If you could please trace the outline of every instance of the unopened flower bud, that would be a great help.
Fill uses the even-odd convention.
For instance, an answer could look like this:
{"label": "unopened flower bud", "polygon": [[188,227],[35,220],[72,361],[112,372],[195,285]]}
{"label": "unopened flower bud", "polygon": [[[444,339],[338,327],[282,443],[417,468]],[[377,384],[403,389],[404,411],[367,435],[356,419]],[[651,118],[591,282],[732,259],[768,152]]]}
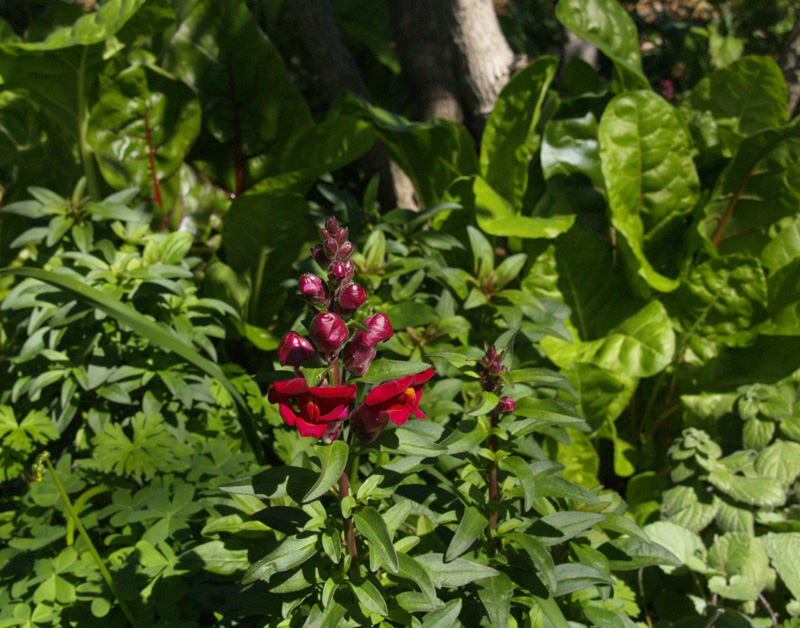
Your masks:
{"label": "unopened flower bud", "polygon": [[366,299],[366,294],[364,290],[360,285],[351,283],[343,288],[336,301],[337,310],[346,315],[352,314],[363,304]]}
{"label": "unopened flower bud", "polygon": [[350,241],[346,241],[340,245],[336,255],[336,259],[343,261],[348,260],[354,251],[354,246]]}
{"label": "unopened flower bud", "polygon": [[328,232],[329,236],[336,239],[340,231],[339,223],[335,216],[327,216],[325,222],[325,230]]}
{"label": "unopened flower bud", "polygon": [[311,343],[294,332],[289,332],[282,339],[278,349],[279,358],[281,365],[286,366],[298,367],[306,361],[316,357],[316,353]]}
{"label": "unopened flower bud", "polygon": [[514,399],[509,396],[503,396],[499,398],[498,408],[502,414],[508,414],[514,412],[515,408],[515,403]]}
{"label": "unopened flower bud", "polygon": [[335,261],[330,264],[328,268],[328,276],[329,280],[338,284],[344,283],[345,278],[347,273],[345,263]]}
{"label": "unopened flower bud", "polygon": [[363,404],[360,404],[354,411],[351,416],[350,423],[350,428],[359,440],[363,443],[368,444],[375,440],[385,428],[389,421],[389,415],[386,411],[377,413],[373,412]]}
{"label": "unopened flower bud", "polygon": [[352,260],[349,259],[343,262],[345,270],[344,277],[342,283],[350,282],[353,278],[355,273],[355,268]]}
{"label": "unopened flower bud", "polygon": [[311,254],[313,258],[321,267],[326,268],[329,262],[328,258],[327,258],[323,249],[322,245],[319,244],[314,246],[311,250]]}
{"label": "unopened flower bud", "polygon": [[367,347],[361,340],[363,332],[357,332],[353,339],[345,347],[342,353],[343,357],[343,364],[345,369],[352,374],[359,377],[365,375],[376,355],[376,351],[375,347]]}
{"label": "unopened flower bud", "polygon": [[382,313],[379,313],[365,319],[364,323],[369,328],[369,332],[359,331],[356,335],[361,334],[360,340],[365,346],[372,347],[381,342],[387,340],[393,336],[393,330],[389,317]]}
{"label": "unopened flower bud", "polygon": [[307,274],[301,276],[299,280],[299,290],[301,295],[311,303],[316,304],[321,304],[327,301],[328,296],[327,289],[322,278],[316,275]]}
{"label": "unopened flower bud", "polygon": [[324,353],[329,355],[334,354],[347,339],[349,332],[347,326],[341,318],[335,314],[331,313],[320,313],[315,316],[310,326],[309,334],[317,349]]}
{"label": "unopened flower bud", "polygon": [[337,255],[338,249],[338,245],[336,241],[332,238],[327,238],[324,242],[322,246],[326,257],[329,259],[333,259]]}
{"label": "unopened flower bud", "polygon": [[349,234],[349,228],[345,227],[347,228],[340,229],[337,236],[335,236],[338,244],[342,245],[348,240]]}
{"label": "unopened flower bud", "polygon": [[328,423],[326,431],[321,438],[324,444],[329,445],[338,438],[342,431],[344,423],[344,420],[335,420]]}

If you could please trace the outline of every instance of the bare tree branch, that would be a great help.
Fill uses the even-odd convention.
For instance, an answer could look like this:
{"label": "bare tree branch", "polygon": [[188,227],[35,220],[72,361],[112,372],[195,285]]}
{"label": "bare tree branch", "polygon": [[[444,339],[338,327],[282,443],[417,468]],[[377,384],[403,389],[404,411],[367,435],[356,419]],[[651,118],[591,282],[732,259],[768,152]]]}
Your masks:
{"label": "bare tree branch", "polygon": [[789,112],[790,118],[797,108],[800,103],[800,19],[799,19],[790,35],[787,38],[781,55],[780,64],[789,89]]}

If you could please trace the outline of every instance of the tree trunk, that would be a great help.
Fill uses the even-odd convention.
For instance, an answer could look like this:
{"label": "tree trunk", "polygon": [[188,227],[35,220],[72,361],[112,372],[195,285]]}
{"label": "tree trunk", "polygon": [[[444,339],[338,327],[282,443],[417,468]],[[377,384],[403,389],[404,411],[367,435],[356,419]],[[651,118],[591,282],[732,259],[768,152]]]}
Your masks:
{"label": "tree trunk", "polygon": [[788,109],[790,118],[797,108],[800,101],[800,21],[799,19],[791,34],[787,37],[781,57],[781,66],[789,91]]}
{"label": "tree trunk", "polygon": [[[370,101],[371,96],[354,59],[345,44],[336,20],[336,14],[329,0],[292,0],[291,4],[299,34],[326,101],[331,102],[342,90],[350,91]],[[389,161],[385,146],[379,141],[361,160],[366,170],[380,173],[379,203],[384,207],[404,207],[419,210],[413,195],[413,184],[401,169]]]}
{"label": "tree trunk", "polygon": [[565,29],[566,35],[566,40],[563,51],[562,62],[562,72],[573,58],[578,58],[584,61],[596,69],[599,59],[599,50],[595,45],[579,37],[570,30]]}
{"label": "tree trunk", "polygon": [[301,41],[310,60],[315,76],[321,87],[321,91],[326,101],[330,102],[344,89],[369,99],[369,94],[358,67],[350,52],[344,43],[336,19],[335,11],[328,0],[292,0],[291,5]]}
{"label": "tree trunk", "polygon": [[439,118],[460,122],[464,117],[458,98],[453,66],[453,52],[446,30],[434,5],[434,0],[390,0],[389,4],[394,32],[403,69],[411,80],[420,118],[427,120]]}
{"label": "tree trunk", "polygon": [[467,98],[472,129],[476,136],[480,137],[486,122],[502,89],[508,81],[516,63],[515,57],[502,32],[491,0],[436,0],[449,27],[450,33],[458,51],[459,60],[467,88]]}

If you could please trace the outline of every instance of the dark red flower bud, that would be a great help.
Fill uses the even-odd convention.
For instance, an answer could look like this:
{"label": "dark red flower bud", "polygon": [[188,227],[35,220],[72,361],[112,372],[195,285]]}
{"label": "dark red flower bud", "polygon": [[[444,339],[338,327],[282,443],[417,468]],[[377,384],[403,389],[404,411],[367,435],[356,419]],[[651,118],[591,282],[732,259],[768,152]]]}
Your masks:
{"label": "dark red flower bud", "polygon": [[330,264],[328,271],[328,277],[330,281],[338,283],[344,283],[345,278],[347,273],[345,263],[335,261]]}
{"label": "dark red flower bud", "polygon": [[326,256],[322,246],[318,244],[314,246],[311,250],[311,254],[313,258],[321,267],[326,268],[329,262]]}
{"label": "dark red flower bud", "polygon": [[358,340],[363,332],[357,332],[353,339],[345,347],[342,353],[343,357],[343,364],[345,369],[352,374],[359,377],[365,375],[376,355],[376,351],[375,347],[369,347]]}
{"label": "dark red flower bud", "polygon": [[280,363],[284,366],[298,367],[306,361],[316,357],[316,353],[310,342],[294,332],[289,332],[283,338],[278,349]]}
{"label": "dark red flower bud", "polygon": [[353,253],[355,248],[350,241],[346,241],[340,245],[338,251],[336,255],[337,259],[343,261],[348,260]]}
{"label": "dark red flower bud", "polygon": [[331,238],[327,238],[323,243],[323,249],[325,254],[328,259],[332,259],[337,256],[338,249],[338,245],[336,241]]}
{"label": "dark red flower bud", "polygon": [[335,314],[331,313],[321,313],[316,315],[312,321],[309,331],[309,334],[317,349],[326,354],[334,354],[347,339],[349,332],[347,326],[341,318]]}
{"label": "dark red flower bud", "polygon": [[364,323],[369,328],[370,332],[357,332],[357,337],[360,333],[360,342],[369,347],[373,347],[380,342],[387,340],[393,336],[393,330],[389,317],[382,313],[379,313],[365,319]]}
{"label": "dark red flower bud", "polygon": [[310,302],[314,304],[320,304],[326,302],[328,298],[328,292],[327,287],[320,276],[308,274],[300,276],[299,283],[299,288],[300,294]]}
{"label": "dark red flower bud", "polygon": [[332,421],[327,424],[327,428],[321,438],[324,444],[329,445],[339,437],[343,429],[344,421],[342,420],[335,420],[337,421]]}
{"label": "dark red flower bud", "polygon": [[366,299],[366,294],[364,290],[360,285],[351,283],[344,287],[337,299],[336,304],[339,310],[348,315],[353,313],[363,304]]}
{"label": "dark red flower bud", "polygon": [[345,274],[342,283],[350,282],[353,278],[355,273],[355,268],[352,260],[349,259],[344,262]]}
{"label": "dark red flower bud", "polygon": [[508,414],[514,412],[515,408],[515,403],[514,399],[509,396],[502,396],[499,400],[498,407],[501,413]]}
{"label": "dark red flower bud", "polygon": [[375,440],[385,428],[389,421],[389,414],[385,412],[376,413],[362,404],[360,404],[351,415],[350,422],[351,429],[358,439],[363,443],[368,444]]}
{"label": "dark red flower bud", "polygon": [[336,237],[337,242],[341,245],[345,243],[348,239],[349,235],[349,228],[342,228]]}
{"label": "dark red flower bud", "polygon": [[340,231],[338,220],[333,216],[327,216],[325,222],[325,229],[328,233],[330,237],[337,238]]}

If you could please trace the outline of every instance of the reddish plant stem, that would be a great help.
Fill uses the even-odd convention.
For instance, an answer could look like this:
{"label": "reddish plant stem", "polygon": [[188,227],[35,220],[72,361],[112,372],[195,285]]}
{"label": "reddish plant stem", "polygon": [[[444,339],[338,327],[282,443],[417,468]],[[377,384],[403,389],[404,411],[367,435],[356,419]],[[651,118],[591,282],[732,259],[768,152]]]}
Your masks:
{"label": "reddish plant stem", "polygon": [[724,215],[720,217],[719,223],[712,237],[712,245],[716,249],[724,238],[722,235],[724,228],[732,216],[739,201],[742,196],[752,174],[752,169],[744,179],[736,194],[729,205],[727,210]]}
{"label": "reddish plant stem", "polygon": [[[348,555],[357,560],[357,552],[354,528],[354,522],[352,516],[345,519],[345,546]],[[349,495],[349,477],[345,470],[340,477],[339,482],[339,494],[340,502]]]}
{"label": "reddish plant stem", "polygon": [[234,130],[234,146],[236,174],[236,187],[235,193],[238,197],[243,191],[244,165],[241,137],[241,126],[239,116],[239,108],[236,96],[232,69],[229,66],[228,71],[230,95],[232,103]]}
{"label": "reddish plant stem", "polygon": [[160,210],[163,210],[163,206],[160,191],[160,187],[157,175],[155,161],[155,151],[152,144],[151,131],[149,120],[149,108],[146,102],[145,105],[144,112],[145,132],[145,136],[148,149],[148,154],[154,192],[154,199]]}
{"label": "reddish plant stem", "polygon": [[[492,460],[489,472],[488,482],[489,486],[488,505],[492,511],[490,517],[489,527],[490,531],[489,547],[488,552],[489,556],[493,556],[495,552],[495,543],[498,518],[498,513],[494,506],[493,502],[497,501],[498,492],[497,469],[497,464],[496,460]],[[494,410],[491,415],[491,431],[487,439],[487,444],[490,451],[494,454],[497,450],[496,436],[493,433],[497,425],[498,415]]]}

